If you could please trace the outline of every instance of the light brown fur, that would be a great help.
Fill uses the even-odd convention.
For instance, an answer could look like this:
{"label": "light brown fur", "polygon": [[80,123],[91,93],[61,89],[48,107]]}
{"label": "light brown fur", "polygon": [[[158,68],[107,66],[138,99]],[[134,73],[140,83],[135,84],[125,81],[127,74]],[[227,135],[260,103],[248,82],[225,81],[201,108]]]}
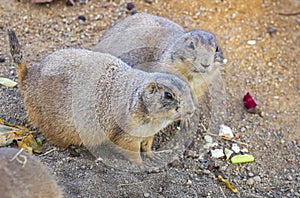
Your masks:
{"label": "light brown fur", "polygon": [[215,36],[212,33],[200,30],[194,30],[187,32],[177,24],[165,18],[149,14],[138,13],[132,16],[127,17],[108,30],[93,49],[93,51],[108,53],[118,57],[131,66],[147,71],[156,72],[166,72],[175,74],[187,81],[190,85],[194,95],[197,105],[201,97],[207,89],[207,84],[213,81],[217,74],[216,72],[223,62],[223,54]]}
{"label": "light brown fur", "polygon": [[[23,79],[23,84],[21,88],[30,120],[41,130],[52,143],[59,146],[66,147],[72,144],[77,145],[83,144],[90,149],[106,141],[111,141],[122,150],[124,155],[130,160],[137,163],[142,163],[140,151],[146,151],[150,157],[152,155],[151,148],[154,134],[174,121],[190,117],[195,109],[191,92],[188,84],[174,75],[158,73],[149,73],[134,69],[119,59],[110,55],[79,49],[65,49],[54,52],[39,63],[27,69],[27,73]],[[18,74],[23,71],[21,61],[18,67]],[[12,50],[12,57],[16,52]]]}
{"label": "light brown fur", "polygon": [[[62,193],[55,180],[50,174],[46,167],[42,166],[44,165],[36,159],[25,152],[19,154],[16,159],[13,159],[16,154],[18,154],[19,150],[12,148],[0,148],[0,187],[1,197],[4,198],[20,197],[25,198],[62,198]],[[21,163],[24,162],[24,165]]]}

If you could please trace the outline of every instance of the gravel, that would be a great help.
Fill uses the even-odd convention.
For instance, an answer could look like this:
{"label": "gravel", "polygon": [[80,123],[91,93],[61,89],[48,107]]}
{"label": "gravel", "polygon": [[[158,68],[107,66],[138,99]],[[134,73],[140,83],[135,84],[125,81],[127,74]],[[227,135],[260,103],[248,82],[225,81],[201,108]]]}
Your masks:
{"label": "gravel", "polygon": [[[190,152],[189,157],[180,152],[171,163],[152,172],[128,171],[128,164],[119,164],[112,167],[106,162],[97,161],[84,147],[77,148],[79,155],[73,155],[72,149],[57,149],[44,156],[37,156],[51,171],[63,189],[66,197],[194,197],[277,197],[299,197],[300,192],[299,173],[300,161],[299,106],[299,56],[300,52],[299,25],[299,16],[282,16],[277,13],[300,9],[296,0],[278,1],[263,1],[259,0],[247,1],[203,1],[171,0],[167,2],[154,0],[151,4],[144,1],[134,1],[135,11],[157,14],[168,18],[180,24],[188,30],[195,29],[202,29],[215,33],[223,50],[227,62],[221,74],[224,82],[226,118],[223,124],[240,134],[234,142],[228,141],[217,138],[218,131],[207,131],[202,127],[192,132],[193,142],[189,148]],[[40,61],[44,57],[56,50],[70,47],[92,49],[106,29],[131,13],[126,8],[127,2],[123,0],[109,1],[87,1],[83,4],[76,2],[74,6],[66,6],[66,1],[56,1],[44,4],[32,4],[28,1],[20,1],[3,0],[0,4],[0,57],[6,60],[0,63],[0,76],[17,81],[17,76],[9,54],[6,29],[13,28],[16,32],[25,52],[24,57],[30,65]],[[15,124],[28,126],[34,129],[27,119],[19,88],[0,87],[0,118]],[[232,143],[237,143],[240,148],[245,147],[255,158],[255,162],[235,165],[224,159],[212,159],[209,152],[212,148],[202,148],[205,143],[204,137],[209,132],[214,139],[214,148],[231,148]],[[264,113],[264,117],[246,112],[243,106],[242,98],[247,92],[251,94]],[[232,193],[215,175],[222,174],[238,189],[240,193]],[[209,102],[203,98],[203,125],[209,117]],[[44,146],[46,152],[54,147],[46,142]],[[82,14],[86,19],[82,25],[77,21]],[[155,149],[160,146],[155,142]]]}

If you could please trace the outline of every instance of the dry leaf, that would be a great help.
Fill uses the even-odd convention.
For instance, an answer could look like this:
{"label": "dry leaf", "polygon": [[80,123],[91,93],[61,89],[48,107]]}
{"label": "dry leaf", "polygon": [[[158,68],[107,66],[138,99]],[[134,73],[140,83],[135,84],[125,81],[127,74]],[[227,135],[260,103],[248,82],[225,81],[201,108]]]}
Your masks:
{"label": "dry leaf", "polygon": [[226,185],[232,192],[236,193],[239,191],[226,179],[225,179],[220,175],[218,175],[218,179],[226,184]]}
{"label": "dry leaf", "polygon": [[14,87],[18,84],[17,83],[7,78],[0,77],[0,84],[6,86],[7,87],[11,87],[9,88]]}

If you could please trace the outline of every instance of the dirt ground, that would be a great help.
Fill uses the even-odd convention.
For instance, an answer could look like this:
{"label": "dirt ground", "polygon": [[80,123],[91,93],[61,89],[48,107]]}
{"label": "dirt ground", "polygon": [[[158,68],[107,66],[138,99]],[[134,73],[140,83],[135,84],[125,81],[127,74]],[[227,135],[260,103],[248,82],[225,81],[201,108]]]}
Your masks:
{"label": "dirt ground", "polygon": [[[62,187],[66,197],[300,197],[300,124],[299,120],[300,74],[299,68],[300,58],[300,0],[259,0],[243,1],[212,0],[202,1],[174,0],[166,1],[153,0],[151,4],[141,0],[133,2],[137,11],[161,15],[170,19],[183,26],[186,30],[201,29],[213,32],[217,37],[227,60],[222,73],[222,79],[225,85],[225,100],[226,117],[224,123],[239,135],[238,141],[248,144],[238,144],[241,148],[246,147],[255,158],[255,162],[238,165],[234,165],[224,159],[214,159],[210,157],[209,149],[204,149],[204,136],[206,131],[201,128],[193,136],[194,141],[187,149],[168,165],[152,171],[127,171],[121,167],[114,167],[102,162],[96,162],[93,156],[84,148],[66,149],[57,149],[45,155],[37,157],[49,167]],[[7,27],[14,29],[24,49],[24,56],[30,64],[38,62],[45,56],[58,49],[71,47],[92,49],[106,29],[123,18],[132,14],[126,10],[126,0],[92,0],[82,4],[76,2],[74,6],[66,6],[64,1],[55,0],[49,4],[32,4],[27,0],[0,0],[0,57],[5,58],[5,62],[0,63],[0,75],[17,81],[17,74],[10,58],[6,32]],[[12,123],[29,126],[21,96],[18,88],[8,88],[0,86],[0,118]],[[265,113],[264,117],[246,112],[243,106],[242,97],[249,91]],[[213,162],[240,192],[232,193],[225,185],[216,178],[215,170],[208,167]],[[230,148],[232,142],[218,139],[211,135],[219,148]],[[79,23],[78,18],[81,14],[86,17],[85,23]],[[51,144],[45,143],[45,152],[54,148]],[[218,131],[209,131],[215,135]]]}

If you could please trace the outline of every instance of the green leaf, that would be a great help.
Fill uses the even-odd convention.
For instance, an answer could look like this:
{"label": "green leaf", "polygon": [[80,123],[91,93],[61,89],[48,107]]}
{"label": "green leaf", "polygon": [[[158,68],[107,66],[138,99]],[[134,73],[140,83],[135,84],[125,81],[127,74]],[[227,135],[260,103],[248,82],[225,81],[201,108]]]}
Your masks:
{"label": "green leaf", "polygon": [[233,164],[237,164],[242,163],[253,162],[254,160],[254,156],[252,155],[246,154],[244,155],[238,155],[231,158],[231,163]]}
{"label": "green leaf", "polygon": [[18,84],[17,83],[7,78],[0,77],[0,84],[5,86],[8,87],[14,87]]}

